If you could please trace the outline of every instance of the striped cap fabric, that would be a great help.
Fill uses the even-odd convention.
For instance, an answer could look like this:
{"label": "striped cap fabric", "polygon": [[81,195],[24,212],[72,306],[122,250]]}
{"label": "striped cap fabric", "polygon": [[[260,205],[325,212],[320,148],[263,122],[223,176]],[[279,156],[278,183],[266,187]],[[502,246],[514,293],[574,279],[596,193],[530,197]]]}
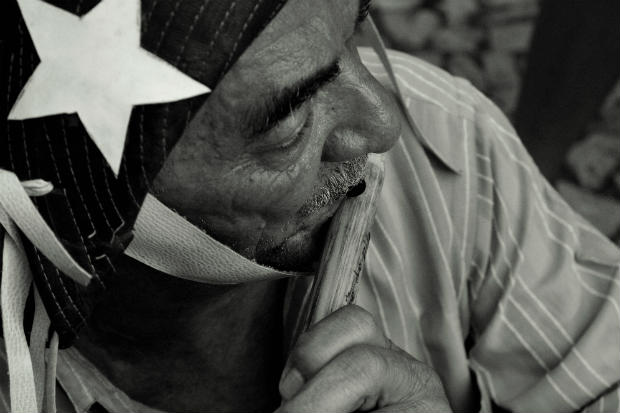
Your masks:
{"label": "striped cap fabric", "polygon": [[[68,251],[81,266],[93,275],[93,282],[86,288],[79,286],[65,276],[32,245],[23,239],[35,282],[52,322],[53,329],[59,334],[61,348],[70,346],[87,319],[93,305],[105,292],[106,286],[116,274],[115,263],[132,238],[132,227],[152,181],[193,116],[209,96],[205,95],[172,103],[137,106],[133,108],[120,170],[117,178],[87,133],[76,114],[51,116],[23,121],[7,121],[7,117],[20,92],[40,61],[16,1],[8,0],[1,21],[3,33],[0,42],[0,129],[0,168],[14,172],[20,180],[43,179],[52,183],[55,189],[49,195],[33,200],[40,213]],[[142,47],[166,61],[196,80],[213,89],[230,67],[282,7],[287,0],[142,0],[141,39]],[[78,15],[86,14],[101,0],[46,0],[51,4]]]}

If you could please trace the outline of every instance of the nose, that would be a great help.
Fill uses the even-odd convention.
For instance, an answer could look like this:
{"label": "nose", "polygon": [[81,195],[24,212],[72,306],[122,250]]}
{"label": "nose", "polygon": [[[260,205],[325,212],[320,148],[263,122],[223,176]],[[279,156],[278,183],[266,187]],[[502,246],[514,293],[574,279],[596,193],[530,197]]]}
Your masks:
{"label": "nose", "polygon": [[400,111],[394,96],[374,78],[362,63],[355,49],[346,51],[340,61],[341,72],[337,79],[330,85],[332,89],[330,94],[333,98],[332,105],[332,114],[335,118],[337,125],[327,139],[323,147],[322,160],[328,162],[339,162],[352,159],[370,153],[381,153],[390,149],[394,144],[400,135],[401,123]]}

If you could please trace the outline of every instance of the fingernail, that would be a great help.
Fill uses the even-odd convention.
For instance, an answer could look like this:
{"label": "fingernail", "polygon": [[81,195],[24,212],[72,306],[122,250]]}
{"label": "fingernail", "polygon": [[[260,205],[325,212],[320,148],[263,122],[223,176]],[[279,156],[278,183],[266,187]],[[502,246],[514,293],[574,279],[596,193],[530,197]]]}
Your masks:
{"label": "fingernail", "polygon": [[291,368],[285,371],[280,382],[279,387],[280,393],[283,399],[288,400],[294,396],[301,388],[305,381],[303,377],[299,371],[295,368]]}

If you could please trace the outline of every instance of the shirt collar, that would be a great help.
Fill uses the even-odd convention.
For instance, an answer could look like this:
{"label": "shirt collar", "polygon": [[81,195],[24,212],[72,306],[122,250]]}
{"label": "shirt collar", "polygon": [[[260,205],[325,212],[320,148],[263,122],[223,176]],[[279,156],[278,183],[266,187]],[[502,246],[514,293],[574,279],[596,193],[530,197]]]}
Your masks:
{"label": "shirt collar", "polygon": [[392,67],[386,52],[386,49],[378,31],[372,19],[369,17],[362,26],[365,35],[365,39],[374,50],[382,63],[389,77],[404,115],[414,135],[420,142],[426,151],[432,153],[448,170],[460,174],[465,170],[464,159],[460,150],[456,150],[455,146],[451,144],[449,136],[438,136],[431,140],[422,133],[410,111],[406,107]]}

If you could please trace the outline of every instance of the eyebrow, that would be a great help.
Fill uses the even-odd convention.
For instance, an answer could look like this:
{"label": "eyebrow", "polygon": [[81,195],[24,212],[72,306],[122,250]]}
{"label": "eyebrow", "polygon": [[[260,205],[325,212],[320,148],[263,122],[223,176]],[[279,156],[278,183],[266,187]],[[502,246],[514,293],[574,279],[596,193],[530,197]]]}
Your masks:
{"label": "eyebrow", "polygon": [[[326,66],[318,70],[311,76],[298,82],[292,86],[288,86],[272,95],[261,105],[257,105],[250,109],[246,117],[246,123],[248,126],[249,138],[266,133],[316,94],[322,88],[337,78],[341,71],[339,61],[335,60]],[[369,11],[371,0],[360,0],[359,5],[358,14],[355,21],[355,30],[367,18]]]}
{"label": "eyebrow", "polygon": [[277,92],[260,105],[253,107],[247,115],[247,123],[251,138],[257,135],[265,133],[270,130],[318,92],[318,90],[334,80],[340,73],[340,67],[337,59],[325,67],[320,69],[308,78],[302,80],[296,84],[287,87]]}

